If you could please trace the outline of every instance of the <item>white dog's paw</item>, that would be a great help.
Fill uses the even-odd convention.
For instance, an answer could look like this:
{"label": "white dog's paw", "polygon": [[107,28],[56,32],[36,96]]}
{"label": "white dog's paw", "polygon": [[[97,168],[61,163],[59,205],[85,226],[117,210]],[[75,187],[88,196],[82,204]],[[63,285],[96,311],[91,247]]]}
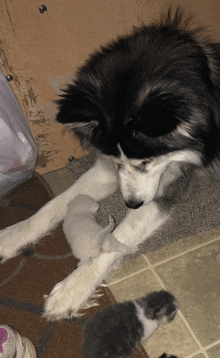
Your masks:
{"label": "white dog's paw", "polygon": [[[3,262],[7,260],[8,259],[12,258],[18,254],[20,249],[28,243],[28,231],[25,222],[20,222],[5,229],[0,231],[0,252],[1,262]],[[27,239],[25,241],[25,234]]]}
{"label": "white dog's paw", "polygon": [[49,296],[46,299],[44,307],[44,312],[43,316],[49,320],[58,320],[73,317],[79,315],[78,311],[81,309],[88,308],[97,304],[93,299],[100,296],[97,292],[95,293],[96,288],[101,285],[108,275],[117,255],[101,254],[98,259],[94,259],[91,265],[81,266],[71,273],[67,278],[55,285]]}
{"label": "white dog's paw", "polygon": [[44,312],[43,317],[44,317],[51,321],[58,320],[81,315],[77,312],[82,308],[86,308],[97,304],[93,301],[87,304],[88,299],[94,294],[96,288],[101,282],[91,275],[91,265],[86,266],[81,266],[77,268],[74,272],[65,279],[57,284],[55,286],[48,297],[46,299],[44,307]]}

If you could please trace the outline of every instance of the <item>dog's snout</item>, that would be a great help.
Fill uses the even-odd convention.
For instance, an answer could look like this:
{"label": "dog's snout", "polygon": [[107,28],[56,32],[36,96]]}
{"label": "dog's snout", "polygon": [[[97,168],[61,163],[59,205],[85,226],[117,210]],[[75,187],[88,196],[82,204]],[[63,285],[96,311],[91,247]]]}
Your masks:
{"label": "dog's snout", "polygon": [[132,200],[125,202],[127,207],[131,209],[137,209],[142,206],[144,202],[143,201],[139,202]]}

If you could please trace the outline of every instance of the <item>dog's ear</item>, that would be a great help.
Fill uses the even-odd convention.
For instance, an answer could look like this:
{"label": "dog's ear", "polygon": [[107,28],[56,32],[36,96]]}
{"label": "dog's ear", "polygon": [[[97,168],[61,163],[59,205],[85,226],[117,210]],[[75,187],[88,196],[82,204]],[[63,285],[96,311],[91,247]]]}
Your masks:
{"label": "dog's ear", "polygon": [[178,118],[178,112],[180,105],[175,96],[169,95],[164,96],[155,96],[147,98],[145,102],[141,107],[137,113],[135,117],[135,128],[144,134],[149,137],[157,137],[168,134],[175,129],[180,122]]}
{"label": "dog's ear", "polygon": [[70,85],[67,89],[63,91],[61,98],[57,102],[59,110],[57,117],[57,121],[78,131],[82,132],[89,133],[99,125],[100,121],[104,121],[104,116],[90,93],[86,91],[80,89],[75,85]]}

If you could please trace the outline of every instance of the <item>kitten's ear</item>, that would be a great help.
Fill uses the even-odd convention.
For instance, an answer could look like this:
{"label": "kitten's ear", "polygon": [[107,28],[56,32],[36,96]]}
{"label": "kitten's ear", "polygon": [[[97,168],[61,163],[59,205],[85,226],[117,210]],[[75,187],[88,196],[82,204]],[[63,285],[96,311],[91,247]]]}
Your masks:
{"label": "kitten's ear", "polygon": [[90,132],[99,125],[100,121],[103,121],[104,117],[101,111],[96,104],[95,101],[89,93],[80,89],[75,85],[71,85],[62,93],[61,98],[57,102],[59,110],[57,117],[57,121],[63,124],[79,131],[85,130],[85,132]]}
{"label": "kitten's ear", "polygon": [[136,130],[138,130],[147,136],[152,138],[161,136],[166,134],[172,131],[176,128],[179,123],[178,115],[177,113],[178,105],[177,100],[175,103],[175,98],[169,98],[169,96],[162,98],[161,96],[157,96],[152,98],[148,98],[144,104],[141,107],[134,118]]}

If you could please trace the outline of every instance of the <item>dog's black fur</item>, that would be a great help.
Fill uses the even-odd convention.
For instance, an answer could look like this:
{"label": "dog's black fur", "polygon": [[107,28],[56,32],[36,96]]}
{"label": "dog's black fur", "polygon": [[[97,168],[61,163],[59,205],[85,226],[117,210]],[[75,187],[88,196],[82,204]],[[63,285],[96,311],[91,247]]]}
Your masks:
{"label": "dog's black fur", "polygon": [[[162,18],[160,22],[147,26],[135,28],[131,35],[121,37],[96,52],[79,71],[73,84],[69,85],[58,102],[59,106],[58,121],[72,127],[85,146],[93,146],[103,153],[115,157],[119,156],[118,144],[128,158],[135,158],[144,160],[180,150],[190,149],[201,154],[202,162],[200,169],[215,167],[219,159],[220,111],[220,44],[212,43],[201,37],[201,29],[190,30],[189,26],[190,22],[188,18],[184,20],[183,14],[178,8],[174,13],[169,9],[167,16]],[[177,175],[178,179],[178,193],[184,192],[195,166],[184,162],[180,169],[181,175]],[[168,185],[163,200],[172,205],[180,197],[172,182],[172,187]],[[182,126],[185,130],[185,135],[176,129]]]}
{"label": "dog's black fur", "polygon": [[[122,37],[95,53],[79,71],[75,83],[69,86],[59,103],[60,111],[57,117],[58,121],[64,124],[71,124],[82,140],[88,142],[96,147],[104,153],[117,156],[119,152],[117,146],[119,142],[126,156],[134,158],[144,158],[167,153],[173,150],[191,148],[202,152],[204,165],[208,164],[219,155],[220,71],[220,45],[206,42],[200,35],[200,30],[189,31],[182,20],[182,13],[178,10],[172,18],[170,10],[167,17],[158,24],[138,28],[129,36]],[[189,133],[193,139],[170,135],[180,122],[187,123]],[[140,92],[149,85],[158,87],[155,91],[151,91],[150,95],[142,105],[138,104]],[[193,115],[192,108],[196,110],[198,115]],[[167,93],[162,92],[164,86]]]}

